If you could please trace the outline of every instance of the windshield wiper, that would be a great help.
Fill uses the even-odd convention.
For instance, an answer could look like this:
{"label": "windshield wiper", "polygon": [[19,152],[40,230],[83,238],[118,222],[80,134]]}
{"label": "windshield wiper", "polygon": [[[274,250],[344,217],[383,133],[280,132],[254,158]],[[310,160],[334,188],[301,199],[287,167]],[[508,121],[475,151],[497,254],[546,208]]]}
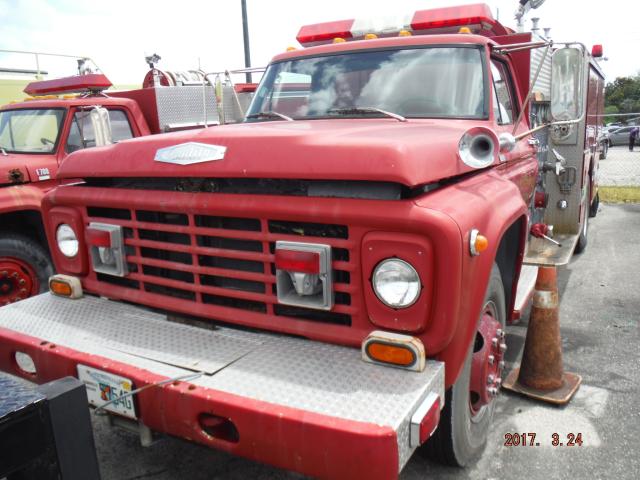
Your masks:
{"label": "windshield wiper", "polygon": [[252,114],[246,116],[247,119],[258,118],[279,118],[283,120],[290,121],[294,121],[294,119],[286,115],[273,111],[263,111]]}
{"label": "windshield wiper", "polygon": [[348,114],[371,113],[379,113],[395,119],[401,122],[405,122],[408,120],[406,118],[398,114],[391,112],[386,111],[375,107],[348,107],[346,108],[338,108],[330,109],[326,112],[331,113],[336,113],[350,115]]}
{"label": "windshield wiper", "polygon": [[7,152],[3,146],[0,146],[0,152],[1,152],[3,156],[8,156]]}

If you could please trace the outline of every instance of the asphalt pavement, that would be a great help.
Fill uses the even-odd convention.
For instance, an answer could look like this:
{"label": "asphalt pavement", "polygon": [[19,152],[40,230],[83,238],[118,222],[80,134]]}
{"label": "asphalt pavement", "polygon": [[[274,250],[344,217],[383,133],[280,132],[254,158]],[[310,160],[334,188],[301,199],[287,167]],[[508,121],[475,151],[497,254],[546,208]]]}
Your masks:
{"label": "asphalt pavement", "polygon": [[[640,478],[640,456],[637,452],[640,435],[640,352],[639,348],[640,276],[640,205],[602,205],[597,218],[591,219],[588,249],[581,255],[576,255],[568,266],[560,269],[561,319],[565,370],[580,374],[583,379],[582,385],[568,407],[554,407],[504,392],[499,396],[494,422],[484,454],[477,464],[467,469],[446,468],[435,464],[416,454],[401,473],[402,480],[430,478],[457,479],[596,479],[600,478],[635,479]],[[304,477],[173,438],[166,438],[148,448],[141,447],[135,435],[108,427],[103,418],[94,418],[95,437],[102,475],[105,480],[168,479],[291,479]],[[519,360],[526,333],[527,315],[519,325],[508,328],[507,370]],[[535,446],[505,446],[505,435],[535,434]],[[583,445],[567,446],[571,437],[579,435]],[[558,436],[554,447],[554,433]]]}

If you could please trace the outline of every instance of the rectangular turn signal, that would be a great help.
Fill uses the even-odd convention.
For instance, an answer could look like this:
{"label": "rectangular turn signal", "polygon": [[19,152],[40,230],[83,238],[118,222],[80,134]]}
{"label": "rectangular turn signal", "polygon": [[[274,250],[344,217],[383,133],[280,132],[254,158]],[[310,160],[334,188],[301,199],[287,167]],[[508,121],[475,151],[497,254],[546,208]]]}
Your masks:
{"label": "rectangular turn signal", "polygon": [[426,364],[426,356],[424,347],[420,339],[411,336],[382,331],[374,331],[362,342],[362,356],[363,360],[370,362],[403,368],[416,371],[423,371]]}
{"label": "rectangular turn signal", "polygon": [[57,274],[49,277],[49,288],[52,293],[58,296],[64,297],[72,299],[77,299],[83,296],[82,286],[80,280],[76,277],[61,274]]}

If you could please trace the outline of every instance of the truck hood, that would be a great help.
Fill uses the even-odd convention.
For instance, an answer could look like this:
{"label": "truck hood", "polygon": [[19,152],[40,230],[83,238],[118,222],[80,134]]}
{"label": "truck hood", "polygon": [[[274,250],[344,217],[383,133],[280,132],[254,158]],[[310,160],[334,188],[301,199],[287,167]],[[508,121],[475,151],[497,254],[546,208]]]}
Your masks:
{"label": "truck hood", "polygon": [[[376,119],[343,119],[296,121],[275,121],[219,126],[197,131],[188,131],[127,140],[115,145],[74,152],[62,164],[59,176],[66,178],[117,177],[183,177],[236,178],[279,178],[317,180],[350,180],[396,182],[410,187],[430,183],[472,170],[458,159],[457,150],[460,138],[471,125],[469,120],[436,120],[411,119],[407,122],[399,122],[393,118]],[[156,152],[160,149],[190,142],[195,142],[227,147],[223,159],[183,165],[155,161]]]}

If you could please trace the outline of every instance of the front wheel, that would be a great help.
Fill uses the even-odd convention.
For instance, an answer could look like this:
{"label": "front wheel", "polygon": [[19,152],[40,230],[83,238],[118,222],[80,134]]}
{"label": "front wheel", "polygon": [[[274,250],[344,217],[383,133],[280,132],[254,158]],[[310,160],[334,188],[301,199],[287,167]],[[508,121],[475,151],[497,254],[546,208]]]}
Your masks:
{"label": "front wheel", "polygon": [[43,292],[48,288],[48,279],[54,272],[54,268],[47,252],[40,244],[28,237],[21,235],[0,233],[0,306],[15,302]]}
{"label": "front wheel", "polygon": [[481,455],[486,443],[495,408],[495,398],[499,390],[504,363],[503,358],[506,347],[504,343],[504,328],[506,321],[506,311],[504,291],[500,271],[494,263],[474,341],[470,347],[462,370],[456,382],[446,393],[445,404],[439,426],[432,438],[428,441],[423,450],[428,456],[442,463],[460,467],[468,465]]}

